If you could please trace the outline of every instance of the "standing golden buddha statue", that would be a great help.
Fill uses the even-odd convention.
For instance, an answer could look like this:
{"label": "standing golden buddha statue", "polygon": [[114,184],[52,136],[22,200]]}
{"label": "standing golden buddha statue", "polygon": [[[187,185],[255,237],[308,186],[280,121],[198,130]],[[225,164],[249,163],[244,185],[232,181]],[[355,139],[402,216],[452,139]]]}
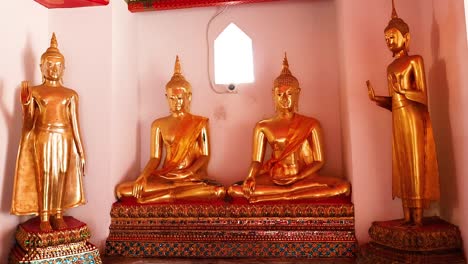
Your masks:
{"label": "standing golden buddha statue", "polygon": [[[322,130],[320,124],[316,119],[296,113],[300,91],[299,82],[290,72],[287,59],[285,56],[281,75],[274,81],[273,96],[276,113],[274,117],[258,122],[254,130],[253,158],[248,175],[242,184],[236,184],[230,187],[228,193],[234,197],[245,197],[252,203],[256,202],[282,200],[293,200],[329,197],[350,194],[350,184],[338,178],[321,176],[316,173],[323,167],[325,160]],[[272,148],[272,156],[270,160],[263,162],[267,145]]]}
{"label": "standing golden buddha statue", "polygon": [[55,35],[53,34],[50,46],[41,58],[40,68],[42,73],[43,81],[41,85],[30,87],[27,81],[23,82],[20,98],[23,109],[23,128],[16,168],[11,213],[17,215],[40,214],[40,230],[45,231],[56,229],[63,229],[67,227],[63,217],[64,210],[85,203],[82,182],[82,178],[84,174],[85,158],[80,133],[78,118],[78,96],[76,92],[62,86],[62,78],[65,66],[64,56],[60,53]]}
{"label": "standing golden buddha statue", "polygon": [[[208,118],[198,116],[190,114],[191,90],[191,84],[182,76],[179,58],[177,56],[173,78],[166,84],[166,96],[171,114],[165,117],[157,119],[151,125],[151,156],[146,166],[136,181],[120,183],[116,188],[116,198],[129,197],[135,197],[139,203],[162,202],[171,202],[182,199],[195,200],[209,200],[225,198],[225,187],[207,178],[207,166],[209,159]],[[166,153],[162,167],[158,168],[163,158],[163,148]]]}
{"label": "standing golden buddha statue", "polygon": [[393,132],[393,181],[392,185],[394,198],[399,196],[402,200],[405,222],[419,225],[422,223],[423,209],[429,206],[430,201],[438,200],[440,195],[438,166],[432,129],[427,103],[427,91],[423,59],[420,55],[408,55],[410,38],[409,27],[402,19],[398,17],[392,1],[392,18],[385,30],[385,38],[387,46],[393,54],[394,60],[387,68],[388,86],[389,96],[376,96],[372,85],[367,80],[368,93],[370,100],[375,101],[378,106],[388,109],[392,112]]}

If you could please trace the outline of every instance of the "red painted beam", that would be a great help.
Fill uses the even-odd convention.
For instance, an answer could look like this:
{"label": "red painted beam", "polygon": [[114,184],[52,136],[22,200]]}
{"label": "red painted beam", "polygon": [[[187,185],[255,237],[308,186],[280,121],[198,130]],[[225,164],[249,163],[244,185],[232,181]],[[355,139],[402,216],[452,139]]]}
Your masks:
{"label": "red painted beam", "polygon": [[81,7],[90,6],[107,5],[109,2],[109,0],[33,0],[44,6],[48,8],[68,8]]}
{"label": "red painted beam", "polygon": [[175,9],[187,8],[212,6],[231,5],[262,2],[279,1],[277,0],[128,0],[128,7],[129,11],[134,12]]}

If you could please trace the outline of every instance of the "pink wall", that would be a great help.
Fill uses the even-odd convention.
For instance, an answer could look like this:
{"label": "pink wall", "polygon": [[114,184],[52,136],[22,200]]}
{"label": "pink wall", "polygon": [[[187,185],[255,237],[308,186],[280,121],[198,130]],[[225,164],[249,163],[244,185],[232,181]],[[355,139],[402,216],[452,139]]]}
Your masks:
{"label": "pink wall", "polygon": [[[252,129],[256,121],[274,114],[270,87],[280,71],[283,52],[287,51],[292,71],[302,85],[300,112],[320,119],[324,128],[328,161],[323,173],[350,178],[353,185],[353,199],[356,209],[356,231],[360,243],[368,240],[367,231],[372,221],[402,217],[401,202],[391,200],[390,180],[391,170],[391,114],[368,101],[365,80],[370,79],[379,94],[386,94],[385,68],[392,59],[384,44],[383,31],[390,17],[390,0],[325,0],[307,1],[293,0],[231,7],[213,22],[209,35],[211,41],[229,22],[234,22],[253,39],[256,83],[239,86],[237,95],[216,95],[208,89],[205,32],[208,20],[216,11],[215,7],[131,14],[126,11],[125,1],[114,1],[107,7],[48,10],[29,0],[3,2],[0,12],[0,22],[16,26],[0,28],[4,40],[0,52],[4,63],[0,65],[0,161],[0,191],[2,195],[0,206],[0,259],[5,259],[13,240],[13,233],[18,223],[25,220],[8,214],[11,199],[12,183],[21,123],[21,111],[17,103],[19,81],[27,79],[37,83],[41,80],[37,61],[48,45],[51,32],[56,31],[61,50],[67,58],[65,84],[80,93],[80,117],[88,161],[85,182],[88,204],[67,212],[88,223],[93,233],[92,241],[102,248],[108,232],[110,206],[114,200],[113,191],[116,184],[125,179],[134,179],[149,157],[149,125],[156,118],[169,113],[164,97],[164,86],[171,76],[175,54],[180,54],[184,74],[193,86],[192,113],[210,117],[212,155],[209,171],[213,178],[227,184],[244,178],[250,161]],[[462,0],[409,1],[397,0],[398,13],[410,26],[412,33],[411,52],[420,54],[426,59],[426,71],[429,87],[430,107],[439,155],[442,194],[440,214],[446,219],[460,226],[464,239],[468,242],[468,187],[466,157],[468,145],[464,132],[468,125],[466,114],[468,53]],[[436,206],[430,213],[439,214]]]}
{"label": "pink wall", "polygon": [[207,75],[207,49],[205,35],[207,22],[216,12],[216,8],[189,9],[135,14],[138,18],[138,78],[140,82],[141,161],[143,167],[149,156],[149,142],[150,124],[154,119],[169,114],[164,89],[172,75],[174,59],[176,54],[180,55],[183,73],[193,86],[192,112],[210,118],[211,136],[211,156],[209,172],[212,177],[227,185],[245,178],[250,163],[252,147],[252,133],[256,122],[272,115],[274,111],[271,94],[273,80],[279,75],[284,52],[287,51],[292,72],[299,80],[302,87],[300,110],[303,114],[316,117],[322,123],[326,139],[327,163],[323,173],[342,177],[340,111],[338,81],[338,66],[335,6],[333,1],[283,1],[230,7],[213,22],[209,36],[210,42],[232,21],[253,39],[255,84],[239,85],[237,94],[223,95],[215,94],[210,90]]}
{"label": "pink wall", "polygon": [[15,229],[21,218],[9,214],[10,209],[16,158],[21,131],[21,120],[22,112],[19,102],[19,84],[25,79],[37,84],[41,79],[39,68],[39,58],[48,46],[49,42],[47,23],[47,10],[28,0],[17,0],[13,1],[3,1],[0,10],[0,35],[2,39],[0,50],[1,61],[0,66],[0,195],[0,260],[7,260],[7,255],[13,244]]}
{"label": "pink wall", "polygon": [[110,173],[112,179],[112,183],[118,183],[124,179],[129,180],[135,178],[135,172],[139,171],[140,167],[140,143],[141,137],[139,117],[139,82],[137,78],[137,53],[135,49],[137,45],[136,22],[137,17],[127,11],[127,4],[123,1],[112,1],[112,71],[111,128],[111,141],[112,147]]}
{"label": "pink wall", "polygon": [[466,191],[468,187],[468,166],[467,162],[468,140],[466,133],[468,126],[468,107],[466,102],[468,98],[468,53],[464,6],[463,1],[435,1],[431,4],[425,5],[423,9],[422,24],[421,30],[428,38],[426,44],[429,49],[426,62],[426,69],[429,85],[431,109],[435,138],[437,142],[441,184],[441,216],[460,227],[464,241],[465,251],[465,256],[468,256],[468,195]]}

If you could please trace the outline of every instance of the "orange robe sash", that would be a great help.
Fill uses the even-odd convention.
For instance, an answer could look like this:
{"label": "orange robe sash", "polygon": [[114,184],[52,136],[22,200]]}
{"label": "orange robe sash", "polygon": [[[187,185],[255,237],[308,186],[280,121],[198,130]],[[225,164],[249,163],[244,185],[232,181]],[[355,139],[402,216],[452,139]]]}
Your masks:
{"label": "orange robe sash", "polygon": [[303,143],[307,138],[310,134],[311,131],[317,124],[316,120],[297,114],[293,118],[292,122],[288,130],[287,140],[287,144],[280,156],[277,158],[273,157],[264,164],[262,170],[268,172],[277,166],[281,166],[280,162],[289,156],[298,149],[300,148]]}
{"label": "orange robe sash", "polygon": [[161,175],[167,174],[169,172],[176,170],[177,168],[187,155],[192,148],[196,141],[200,135],[202,129],[207,126],[208,119],[203,117],[191,115],[184,118],[190,118],[190,120],[185,120],[179,123],[177,128],[174,140],[176,143],[171,145],[170,150],[172,154],[172,159],[164,164],[163,168],[155,172],[156,174]]}

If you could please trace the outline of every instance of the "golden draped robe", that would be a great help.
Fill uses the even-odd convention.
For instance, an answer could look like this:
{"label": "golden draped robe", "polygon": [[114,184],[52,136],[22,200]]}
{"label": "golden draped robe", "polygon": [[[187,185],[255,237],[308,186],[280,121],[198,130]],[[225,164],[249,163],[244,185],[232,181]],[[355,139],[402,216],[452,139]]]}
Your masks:
{"label": "golden draped robe", "polygon": [[[68,208],[76,207],[85,203],[82,179],[82,172],[80,166],[80,157],[75,146],[71,127],[67,127],[61,128],[61,133],[54,128],[49,129],[36,127],[35,121],[38,117],[34,117],[34,111],[41,111],[35,107],[40,104],[40,99],[34,96],[38,93],[33,92],[33,98],[27,105],[23,105],[24,110],[22,134],[17,159],[15,174],[11,214],[22,215],[39,214],[39,199],[43,199],[39,195],[39,191],[42,186],[37,186],[38,179],[43,176],[38,174],[38,160],[37,153],[43,152],[38,147],[44,145],[37,142],[37,137],[49,134],[49,144],[56,144],[54,139],[60,138],[60,142],[66,141],[71,142],[70,146],[70,153],[62,196],[62,201],[60,209],[64,210]],[[49,204],[45,206],[50,214],[55,214],[58,206],[57,201],[53,199],[49,199]],[[76,98],[72,96],[69,100],[69,104],[76,104]],[[58,178],[53,177],[51,185],[56,187]],[[54,195],[57,197],[56,193],[45,193],[49,196]],[[52,187],[49,192],[56,192],[57,190]]]}
{"label": "golden draped robe", "polygon": [[[423,104],[409,99],[403,94],[396,92],[391,83],[388,90],[392,98],[393,144],[393,171],[392,184],[393,198],[398,197],[402,199],[404,207],[411,208],[428,208],[430,201],[438,200],[440,196],[439,185],[439,173],[431,122],[428,111],[427,106]],[[415,85],[409,89],[422,89]],[[421,94],[426,92],[420,90]]]}
{"label": "golden draped robe", "polygon": [[[271,159],[264,163],[262,171],[267,172],[274,170],[276,166],[281,166],[281,162],[299,149],[307,139],[310,135],[313,129],[317,127],[319,123],[315,119],[301,115],[296,113],[293,118],[288,130],[287,139],[286,144],[281,154],[277,157],[272,157]],[[275,184],[280,185],[284,185],[283,181],[290,182],[285,178],[289,176],[283,176],[279,179],[275,179],[273,176],[272,180]]]}
{"label": "golden draped robe", "polygon": [[[166,178],[165,175],[170,172],[190,166],[192,164],[185,164],[186,161],[193,162],[187,155],[194,155],[199,156],[201,152],[199,148],[197,140],[200,135],[203,128],[207,126],[208,120],[207,118],[194,115],[190,115],[185,118],[190,118],[190,120],[186,120],[178,123],[177,133],[174,135],[173,144],[167,145],[166,158],[164,163],[161,169],[152,172],[153,175],[157,175]],[[197,173],[200,177],[206,175],[206,167],[202,167]],[[170,157],[168,157],[167,153],[170,153]],[[168,177],[167,179],[173,179]]]}

